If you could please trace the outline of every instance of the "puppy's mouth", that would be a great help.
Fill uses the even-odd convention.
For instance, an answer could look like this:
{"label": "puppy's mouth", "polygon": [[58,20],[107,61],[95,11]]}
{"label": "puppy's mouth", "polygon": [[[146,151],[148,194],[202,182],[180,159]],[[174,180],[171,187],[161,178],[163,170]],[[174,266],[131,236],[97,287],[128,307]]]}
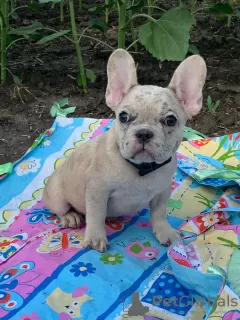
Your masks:
{"label": "puppy's mouth", "polygon": [[135,160],[135,159],[142,162],[149,162],[154,161],[154,155],[152,151],[144,145],[140,146],[135,151],[134,149],[132,157],[131,159]]}

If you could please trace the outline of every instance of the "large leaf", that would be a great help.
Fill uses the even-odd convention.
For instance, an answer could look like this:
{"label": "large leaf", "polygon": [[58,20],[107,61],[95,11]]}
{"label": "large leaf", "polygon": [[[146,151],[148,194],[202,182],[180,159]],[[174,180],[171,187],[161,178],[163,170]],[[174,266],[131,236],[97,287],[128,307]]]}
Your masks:
{"label": "large leaf", "polygon": [[195,22],[195,19],[187,9],[183,7],[175,8],[169,10],[161,16],[161,18],[155,22],[151,21],[139,27],[139,38],[141,42],[152,55],[162,61],[166,60],[183,61],[188,51],[190,34],[189,33],[192,26]]}
{"label": "large leaf", "polygon": [[233,9],[230,4],[226,3],[219,3],[210,8],[211,12],[212,11],[218,12],[226,14],[231,14],[233,13]]}
{"label": "large leaf", "polygon": [[52,41],[64,35],[65,35],[71,31],[72,30],[64,30],[57,32],[50,35],[43,37],[39,42],[38,40],[37,44],[44,44],[50,41]]}
{"label": "large leaf", "polygon": [[29,26],[24,27],[20,27],[16,29],[10,29],[9,34],[20,35],[24,36],[25,35],[29,35],[34,33],[38,30],[43,28],[41,27],[43,27],[41,23],[37,22]]}

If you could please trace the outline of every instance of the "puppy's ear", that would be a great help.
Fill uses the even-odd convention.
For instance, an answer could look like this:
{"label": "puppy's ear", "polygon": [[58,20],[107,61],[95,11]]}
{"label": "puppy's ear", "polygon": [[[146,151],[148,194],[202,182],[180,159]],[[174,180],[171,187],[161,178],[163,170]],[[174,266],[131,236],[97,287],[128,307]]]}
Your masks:
{"label": "puppy's ear", "polygon": [[190,118],[193,116],[198,114],[202,107],[202,90],[205,82],[207,71],[206,65],[204,60],[198,55],[193,55],[182,62],[176,70],[169,85],[169,88],[174,90],[178,99],[182,104],[188,117]]}
{"label": "puppy's ear", "polygon": [[106,93],[106,103],[111,109],[115,110],[123,98],[133,86],[137,85],[137,79],[135,63],[131,55],[126,51],[122,49],[116,49],[111,55],[109,59],[107,67],[108,83]]}

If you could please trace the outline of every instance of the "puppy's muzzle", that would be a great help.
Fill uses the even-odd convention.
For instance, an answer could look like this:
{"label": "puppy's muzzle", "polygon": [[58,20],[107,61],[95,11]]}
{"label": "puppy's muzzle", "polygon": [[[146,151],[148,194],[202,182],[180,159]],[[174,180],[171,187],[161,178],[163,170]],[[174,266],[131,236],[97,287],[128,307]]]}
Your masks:
{"label": "puppy's muzzle", "polygon": [[137,137],[139,143],[142,144],[148,143],[153,137],[154,135],[152,131],[147,129],[143,129],[139,130],[136,134],[136,138]]}

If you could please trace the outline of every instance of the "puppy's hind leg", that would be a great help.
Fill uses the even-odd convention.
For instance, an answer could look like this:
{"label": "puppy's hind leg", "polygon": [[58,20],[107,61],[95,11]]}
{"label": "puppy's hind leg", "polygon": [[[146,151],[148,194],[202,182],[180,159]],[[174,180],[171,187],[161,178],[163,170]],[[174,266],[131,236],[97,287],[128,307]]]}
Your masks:
{"label": "puppy's hind leg", "polygon": [[69,203],[67,203],[63,197],[61,195],[52,193],[49,196],[49,190],[45,187],[43,194],[43,198],[45,205],[49,208],[51,212],[55,214],[59,217],[61,221],[61,225],[65,228],[69,227],[72,228],[78,228],[82,225],[83,221],[83,217],[72,209]]}

